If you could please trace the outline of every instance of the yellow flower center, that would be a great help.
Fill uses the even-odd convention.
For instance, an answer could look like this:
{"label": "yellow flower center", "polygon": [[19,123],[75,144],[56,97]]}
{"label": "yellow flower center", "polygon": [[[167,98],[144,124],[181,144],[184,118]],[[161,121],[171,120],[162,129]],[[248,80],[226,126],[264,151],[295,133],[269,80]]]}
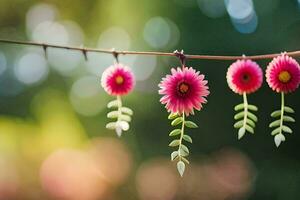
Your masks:
{"label": "yellow flower center", "polygon": [[115,82],[119,85],[123,83],[124,82],[124,78],[122,76],[118,75],[115,79]]}
{"label": "yellow flower center", "polygon": [[278,78],[281,82],[286,83],[290,81],[291,77],[290,73],[287,71],[282,71],[278,76]]}
{"label": "yellow flower center", "polygon": [[189,85],[183,82],[183,84],[182,82],[179,86],[179,92],[183,94],[187,93],[189,89]]}

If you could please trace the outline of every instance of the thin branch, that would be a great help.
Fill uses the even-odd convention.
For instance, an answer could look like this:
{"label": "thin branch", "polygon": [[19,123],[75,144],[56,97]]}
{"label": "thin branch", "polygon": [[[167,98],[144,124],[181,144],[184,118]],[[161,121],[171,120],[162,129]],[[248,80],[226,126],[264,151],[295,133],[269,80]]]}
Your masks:
{"label": "thin branch", "polygon": [[[48,48],[48,47],[52,48],[56,48],[70,50],[74,50],[81,51],[85,57],[86,59],[87,57],[86,56],[87,52],[94,52],[105,53],[114,55],[118,54],[119,55],[146,55],[167,56],[172,56],[174,57],[179,56],[175,53],[161,52],[154,52],[148,51],[150,52],[140,51],[117,51],[113,49],[111,50],[106,49],[90,48],[79,47],[69,46],[57,45],[44,43],[32,42],[13,40],[0,39],[1,44],[2,43],[7,43],[20,45],[39,46],[43,48],[44,50]],[[242,59],[244,58],[243,54],[242,56],[234,56],[212,55],[193,55],[185,54],[185,58],[190,59],[214,60],[233,60]],[[270,59],[280,55],[282,53],[274,53],[272,54],[267,54],[257,55],[247,56],[247,58],[255,60]],[[296,57],[300,57],[300,50],[296,51],[294,51],[286,52],[287,55]]]}

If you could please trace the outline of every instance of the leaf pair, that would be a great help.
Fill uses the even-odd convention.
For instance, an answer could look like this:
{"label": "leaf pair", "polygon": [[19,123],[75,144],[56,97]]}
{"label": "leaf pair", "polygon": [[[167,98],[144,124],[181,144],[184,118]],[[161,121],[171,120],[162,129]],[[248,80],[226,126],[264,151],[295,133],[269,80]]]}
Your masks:
{"label": "leaf pair", "polygon": [[281,144],[281,142],[285,141],[285,135],[284,137],[283,133],[291,133],[293,132],[291,128],[284,124],[284,122],[295,122],[295,120],[293,117],[289,116],[286,114],[284,113],[288,113],[290,114],[296,112],[290,107],[286,106],[282,106],[281,110],[277,110],[271,113],[271,117],[275,118],[279,118],[278,117],[280,118],[270,123],[269,126],[270,128],[274,128],[274,129],[271,133],[271,135],[275,136],[274,139],[275,143],[277,147]]}
{"label": "leaf pair", "polygon": [[111,109],[117,109],[112,111],[111,111],[107,114],[107,118],[114,119],[117,121],[108,123],[106,126],[107,129],[115,130],[118,136],[120,137],[122,133],[122,131],[126,131],[129,130],[129,123],[131,120],[131,116],[133,115],[133,111],[130,108],[122,106],[122,103],[120,98],[116,98],[118,99],[112,101],[107,104],[107,107]]}
{"label": "leaf pair", "polygon": [[168,117],[168,119],[172,120],[171,124],[172,126],[176,126],[181,125],[181,129],[178,128],[171,131],[169,134],[170,137],[177,136],[179,136],[179,139],[174,139],[174,140],[170,142],[169,146],[172,147],[178,147],[178,150],[172,152],[171,155],[171,161],[178,160],[177,165],[177,169],[180,175],[183,176],[185,169],[185,163],[189,164],[189,162],[187,158],[186,158],[189,154],[190,152],[187,146],[183,144],[183,140],[184,141],[191,143],[193,142],[192,138],[188,135],[184,133],[184,131],[185,127],[190,128],[196,128],[198,127],[194,122],[190,121],[185,121],[185,117],[183,113],[182,117],[175,113],[171,113]]}
{"label": "leaf pair", "polygon": [[239,129],[238,134],[238,139],[240,139],[245,135],[246,131],[250,133],[254,134],[254,129],[256,125],[255,123],[259,120],[253,112],[258,110],[258,108],[254,105],[249,104],[245,102],[235,106],[234,109],[235,111],[239,111],[234,117],[235,120],[239,120],[234,124],[234,128]]}

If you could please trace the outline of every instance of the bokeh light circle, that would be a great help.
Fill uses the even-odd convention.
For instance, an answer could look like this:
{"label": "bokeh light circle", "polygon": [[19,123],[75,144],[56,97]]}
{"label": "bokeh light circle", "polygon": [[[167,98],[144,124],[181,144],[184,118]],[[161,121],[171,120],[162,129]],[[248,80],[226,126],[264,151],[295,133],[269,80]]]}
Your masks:
{"label": "bokeh light circle", "polygon": [[176,194],[178,187],[178,177],[173,167],[168,160],[164,159],[155,159],[144,163],[141,165],[137,172],[136,179],[136,185],[139,196],[141,200],[150,200],[154,199],[159,200],[173,200]]}
{"label": "bokeh light circle", "polygon": [[154,17],[150,19],[145,25],[143,33],[144,39],[147,43],[150,46],[157,49],[164,48],[169,42],[171,38],[171,29],[168,22],[163,18],[161,17]]}
{"label": "bokeh light circle", "polygon": [[15,75],[18,80],[22,83],[29,85],[38,83],[46,79],[48,75],[49,71],[47,63],[45,59],[42,55],[35,53],[28,53],[21,56],[21,57],[17,62],[15,65],[14,70]]}
{"label": "bokeh light circle", "polygon": [[6,56],[5,57],[4,53],[0,52],[0,76],[6,71],[7,67],[7,63]]}
{"label": "bokeh light circle", "polygon": [[36,26],[45,21],[54,21],[57,16],[58,13],[56,7],[50,4],[44,3],[39,3],[37,4],[36,4],[29,9],[26,15],[26,26],[28,35],[30,36],[31,32],[36,28]]}
{"label": "bokeh light circle", "polygon": [[32,33],[32,40],[38,42],[44,42],[52,44],[64,45],[68,44],[69,40],[69,35],[65,27],[61,23],[52,21],[44,21],[36,26]]}
{"label": "bokeh light circle", "polygon": [[127,50],[130,48],[131,44],[131,40],[130,36],[127,31],[120,27],[114,26],[116,27],[111,27],[106,30],[103,32],[101,34],[98,41],[98,45],[96,45],[100,48],[105,48],[110,49],[114,48],[117,50]]}
{"label": "bokeh light circle", "polygon": [[198,5],[203,14],[211,18],[216,18],[224,16],[226,13],[226,11],[225,4],[223,0],[197,0]]}
{"label": "bokeh light circle", "polygon": [[100,83],[100,79],[99,79],[95,76],[84,76],[74,82],[71,88],[69,97],[72,105],[76,112],[85,116],[93,116],[99,113],[102,109],[106,108],[107,96],[101,88]]}

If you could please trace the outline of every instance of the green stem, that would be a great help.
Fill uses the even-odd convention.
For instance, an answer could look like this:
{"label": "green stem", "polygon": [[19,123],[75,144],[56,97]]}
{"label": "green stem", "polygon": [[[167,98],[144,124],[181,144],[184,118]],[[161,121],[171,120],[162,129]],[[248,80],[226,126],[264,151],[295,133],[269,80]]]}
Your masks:
{"label": "green stem", "polygon": [[248,105],[247,96],[245,92],[243,94],[244,108],[244,114],[243,127],[246,128],[247,119],[248,111]]}
{"label": "green stem", "polygon": [[284,103],[284,92],[281,92],[281,109],[280,124],[280,130],[279,134],[282,134],[283,118],[284,114],[285,101]]}
{"label": "green stem", "polygon": [[180,151],[182,143],[184,133],[185,121],[185,114],[183,111],[182,118],[182,122],[181,133],[179,141],[178,155],[180,162],[182,159],[182,155],[181,157]]}
{"label": "green stem", "polygon": [[121,109],[122,105],[121,97],[119,95],[117,96],[118,106],[118,116],[117,121],[120,121],[120,117],[122,113]]}

